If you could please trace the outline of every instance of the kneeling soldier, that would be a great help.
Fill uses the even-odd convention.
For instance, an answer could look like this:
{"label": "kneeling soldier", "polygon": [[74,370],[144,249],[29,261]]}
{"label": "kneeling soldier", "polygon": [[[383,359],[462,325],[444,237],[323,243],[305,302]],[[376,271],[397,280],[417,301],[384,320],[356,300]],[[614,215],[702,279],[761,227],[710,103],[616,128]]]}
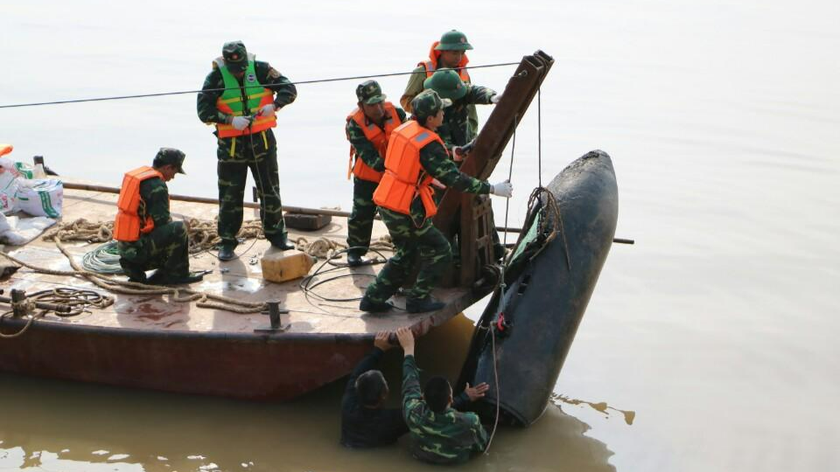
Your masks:
{"label": "kneeling soldier", "polygon": [[[130,281],[162,285],[192,283],[202,279],[202,275],[190,275],[189,268],[188,237],[184,222],[172,220],[169,209],[169,196],[166,182],[173,179],[176,173],[184,173],[182,167],[185,156],[182,151],[172,148],[161,148],[154,159],[152,167],[144,166],[125,173],[118,202],[118,212],[114,226],[114,239],[118,241],[120,264]],[[148,280],[144,271],[158,269]]]}

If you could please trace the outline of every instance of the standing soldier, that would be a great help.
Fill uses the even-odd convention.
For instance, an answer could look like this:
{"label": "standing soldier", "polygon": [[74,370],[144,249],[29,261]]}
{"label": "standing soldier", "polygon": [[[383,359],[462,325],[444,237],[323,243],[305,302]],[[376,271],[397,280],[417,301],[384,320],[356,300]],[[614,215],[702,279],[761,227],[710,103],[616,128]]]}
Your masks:
{"label": "standing soldier", "polygon": [[[113,238],[118,242],[119,262],[130,281],[160,285],[192,283],[203,279],[201,275],[192,275],[189,271],[188,237],[184,222],[172,220],[169,208],[169,195],[166,183],[174,178],[177,173],[185,174],[182,167],[185,156],[182,151],[172,148],[161,148],[154,159],[152,167],[144,166],[125,173],[118,201],[118,213],[115,220]],[[145,270],[158,269],[147,281]]]}
{"label": "standing soldier", "polygon": [[[429,78],[424,81],[424,88],[436,91],[440,97],[452,100],[452,106],[446,108],[444,112],[444,122],[436,131],[443,141],[450,152],[454,161],[461,162],[467,153],[461,149],[470,144],[477,135],[469,123],[469,110],[477,104],[497,104],[501,96],[492,89],[463,82],[457,73],[450,69],[439,69]],[[495,259],[498,260],[504,257],[505,249],[497,233],[494,229],[492,235]],[[443,191],[437,190],[436,195],[438,200],[442,197]],[[495,228],[495,223],[491,212],[491,225]]]}
{"label": "standing soldier", "polygon": [[296,88],[291,82],[266,62],[256,61],[254,55],[248,54],[242,41],[224,43],[221,57],[214,60],[213,69],[207,76],[197,99],[198,117],[207,124],[215,124],[218,139],[217,166],[220,207],[219,211],[218,232],[221,239],[219,259],[225,261],[236,258],[234,249],[238,243],[236,236],[242,224],[244,195],[248,169],[250,168],[256,184],[260,202],[260,212],[264,234],[272,245],[282,250],[295,248],[288,240],[282,213],[275,137],[271,129],[276,126],[276,111],[293,102],[296,97]]}
{"label": "standing soldier", "polygon": [[[424,81],[431,76],[440,68],[447,68],[456,69],[463,82],[470,84],[471,80],[469,74],[465,68],[469,61],[464,51],[473,49],[463,32],[452,30],[443,34],[440,40],[433,43],[429,52],[429,60],[418,63],[417,67],[410,76],[410,78],[400,102],[406,111],[413,113],[411,106],[411,100],[424,90]],[[469,127],[474,136],[478,131],[478,119],[476,110],[474,105],[467,105]]]}
{"label": "standing soldier", "polygon": [[375,80],[369,80],[356,87],[357,107],[348,115],[345,127],[347,138],[351,145],[348,178],[351,172],[354,176],[353,210],[348,221],[348,243],[347,262],[349,266],[357,266],[363,263],[362,257],[368,250],[376,207],[373,201],[373,195],[385,169],[384,162],[388,142],[393,130],[407,119],[404,111],[385,100],[386,95],[382,94],[380,85]]}
{"label": "standing soldier", "polygon": [[387,299],[397,291],[410,273],[418,256],[420,267],[415,284],[407,293],[406,310],[411,313],[433,311],[442,308],[444,304],[433,299],[430,294],[434,285],[452,258],[449,242],[431,221],[437,210],[430,185],[434,179],[459,191],[480,194],[490,193],[509,198],[512,192],[512,185],[506,181],[493,185],[461,173],[449,157],[443,142],[434,131],[443,122],[443,109],[450,104],[449,100],[442,99],[431,89],[416,96],[412,102],[413,118],[393,131],[386,155],[384,175],[374,194],[374,200],[388,229],[395,247],[395,253],[368,288],[360,304],[360,310],[371,312],[383,312],[390,309]]}

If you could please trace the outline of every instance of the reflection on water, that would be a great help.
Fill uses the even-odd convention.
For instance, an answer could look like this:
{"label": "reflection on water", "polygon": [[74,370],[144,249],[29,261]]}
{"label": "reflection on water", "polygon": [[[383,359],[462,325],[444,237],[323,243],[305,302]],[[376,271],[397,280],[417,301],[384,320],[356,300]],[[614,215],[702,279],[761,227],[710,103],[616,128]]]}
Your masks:
{"label": "reflection on water", "polygon": [[570,398],[566,396],[554,393],[552,393],[551,400],[556,406],[560,407],[560,404],[579,405],[586,405],[608,417],[610,416],[609,410],[613,410],[623,415],[624,420],[627,425],[632,425],[636,415],[635,411],[629,410],[622,410],[608,405],[607,402],[593,402],[577,399]]}
{"label": "reflection on water", "polygon": [[[339,403],[343,385],[340,381],[290,404],[259,404],[45,380],[1,374],[0,405],[5,405],[0,426],[0,469],[117,471],[308,470],[348,470],[428,470],[426,466],[410,458],[405,437],[398,445],[374,451],[352,451],[339,446]],[[590,426],[550,406],[541,420],[529,429],[499,429],[489,455],[476,458],[463,470],[608,471],[615,469],[607,462],[612,453],[600,442],[585,435]],[[420,340],[416,353],[425,374],[442,374],[454,379],[467,349],[473,323],[461,315]],[[398,392],[401,351],[394,349],[385,358],[383,368],[394,392]],[[391,404],[399,399],[392,393]]]}
{"label": "reflection on water", "polygon": [[[541,121],[533,105],[517,127],[516,154],[507,148],[490,180],[502,181],[513,168],[509,226],[520,226],[540,169],[545,182],[575,158],[596,147],[612,155],[620,192],[618,236],[636,239],[636,246],[613,246],[554,393],[637,412],[633,426],[588,404],[561,404],[570,417],[553,408],[530,430],[501,432],[490,453],[464,469],[608,469],[607,460],[621,471],[819,471],[836,469],[835,447],[840,441],[840,410],[832,407],[840,395],[838,282],[840,275],[839,217],[840,119],[839,3],[835,0],[562,2],[553,0],[446,2],[446,15],[436,7],[407,9],[404,2],[369,0],[363,9],[348,1],[284,2],[282,8],[229,10],[229,2],[147,0],[129,15],[121,2],[32,0],[0,3],[5,66],[0,76],[0,104],[199,88],[223,42],[238,39],[293,80],[407,71],[422,60],[439,33],[455,27],[466,33],[475,49],[469,51],[470,66],[515,60],[540,48],[557,59],[541,90]],[[337,448],[337,385],[288,406],[253,405],[48,382],[0,375],[0,469],[72,455],[78,470],[108,469],[194,470],[211,462],[228,469],[349,470],[422,468],[407,458],[404,447],[357,453]],[[184,149],[188,174],[169,183],[171,193],[216,197],[216,140],[196,118],[193,94],[147,99],[0,110],[0,141],[13,143],[16,160],[42,154],[58,172],[116,186],[125,171],[147,163],[161,145]],[[299,99],[278,114],[278,156],[283,203],[296,206],[350,208],[353,184],[346,180],[347,143],[343,130],[345,116],[355,104],[355,81],[299,85]],[[513,68],[471,70],[474,82],[501,91]],[[396,102],[406,84],[405,76],[380,77],[383,91]],[[506,220],[505,203],[493,198],[497,224]],[[427,370],[443,369],[446,361],[420,358]],[[484,124],[492,105],[477,110]],[[219,11],[230,11],[218,29]],[[47,470],[69,470],[66,463]]]}

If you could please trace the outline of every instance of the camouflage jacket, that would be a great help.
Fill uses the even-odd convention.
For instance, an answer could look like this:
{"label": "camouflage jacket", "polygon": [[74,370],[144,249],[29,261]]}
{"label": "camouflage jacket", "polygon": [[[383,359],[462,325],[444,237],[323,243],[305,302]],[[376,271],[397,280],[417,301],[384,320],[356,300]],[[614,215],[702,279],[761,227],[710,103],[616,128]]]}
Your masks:
{"label": "camouflage jacket", "polygon": [[[384,172],[384,159],[379,153],[373,145],[366,137],[363,131],[354,120],[348,120],[345,129],[348,141],[355,150],[357,157],[361,159],[366,164],[373,169],[380,172]],[[401,122],[406,122],[406,112],[399,107],[395,107]],[[369,120],[366,118],[366,124]]]}
{"label": "camouflage jacket", "polygon": [[[217,99],[221,96],[225,87],[222,75],[214,61],[213,69],[206,77],[201,91],[197,97],[197,111],[199,119],[206,124],[216,123],[226,123],[228,116],[216,108]],[[274,91],[275,95],[274,104],[278,110],[295,101],[297,94],[295,85],[266,62],[255,61],[255,67],[257,78],[260,84]]]}
{"label": "camouflage jacket", "polygon": [[142,201],[138,213],[142,222],[148,215],[152,218],[156,228],[172,221],[169,206],[169,197],[167,184],[161,179],[157,178],[152,178],[143,181],[140,185],[140,194]]}
{"label": "camouflage jacket", "polygon": [[444,120],[442,124],[436,131],[449,149],[455,146],[464,146],[474,139],[477,135],[477,131],[471,127],[469,122],[470,116],[470,107],[476,104],[490,104],[492,97],[497,94],[494,90],[481,86],[467,85],[468,93],[460,99],[454,100],[451,106],[444,109]]}
{"label": "camouflage jacket", "polygon": [[[461,192],[477,194],[489,194],[491,187],[489,183],[472,177],[461,172],[455,163],[449,157],[448,153],[440,143],[433,141],[422,148],[420,152],[420,162],[424,171],[449,188],[452,188]],[[422,221],[425,216],[425,212],[420,198],[415,198],[411,206],[411,217],[415,222]]]}
{"label": "camouflage jacket", "polygon": [[[417,95],[424,90],[424,82],[427,78],[425,68],[421,65],[413,70],[408,83],[404,92],[400,99],[400,103],[406,111],[413,113],[410,104],[411,100]],[[468,117],[468,124],[470,131],[473,136],[478,133],[478,127],[479,123],[476,109],[474,104],[469,104],[466,106]]]}
{"label": "camouflage jacket", "polygon": [[443,464],[461,463],[467,461],[472,453],[483,451],[487,444],[488,436],[477,415],[473,413],[462,413],[450,407],[442,413],[434,413],[422,398],[418,370],[414,357],[409,355],[404,358],[402,391],[403,397],[403,414],[411,434],[411,452],[417,458],[427,462]]}

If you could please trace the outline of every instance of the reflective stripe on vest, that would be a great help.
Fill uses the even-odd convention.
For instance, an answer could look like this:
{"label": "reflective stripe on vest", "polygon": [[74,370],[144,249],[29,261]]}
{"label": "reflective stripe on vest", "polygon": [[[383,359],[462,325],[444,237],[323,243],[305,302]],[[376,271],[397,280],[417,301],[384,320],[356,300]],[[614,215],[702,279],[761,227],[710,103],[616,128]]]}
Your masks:
{"label": "reflective stripe on vest", "polygon": [[[365,136],[379,153],[380,157],[385,158],[388,142],[393,131],[402,123],[394,105],[390,102],[383,102],[387,118],[385,122],[384,130],[372,122],[368,123],[363,111],[357,107],[347,118],[348,123],[351,119],[362,129]],[[348,180],[351,174],[362,180],[373,182],[380,182],[383,173],[375,170],[370,167],[360,158],[358,158],[354,148],[351,144],[350,149],[350,158],[348,164]]]}
{"label": "reflective stripe on vest", "polygon": [[[423,66],[425,70],[427,78],[432,76],[438,67],[441,52],[434,49],[439,43],[439,41],[435,41],[430,48],[429,57],[430,60],[418,63],[418,66]],[[456,67],[461,68],[457,70],[461,79],[465,83],[471,83],[470,76],[465,68],[469,61],[465,53]]]}
{"label": "reflective stripe on vest", "polygon": [[137,241],[141,235],[151,232],[154,228],[154,220],[147,215],[145,221],[141,221],[138,211],[141,202],[140,185],[143,181],[153,178],[163,179],[163,175],[152,167],[144,166],[125,173],[117,204],[119,210],[114,223],[113,238],[118,241],[130,242]]}
{"label": "reflective stripe on vest", "polygon": [[438,135],[429,129],[422,127],[417,121],[411,120],[403,124],[393,131],[388,145],[385,162],[386,170],[373,196],[374,202],[379,206],[406,215],[410,215],[411,202],[419,195],[423,204],[426,218],[433,217],[437,211],[437,207],[433,199],[433,191],[430,184],[434,178],[425,174],[420,163],[420,150],[431,142],[436,141],[445,147],[444,143]]}
{"label": "reflective stripe on vest", "polygon": [[[217,100],[216,106],[219,111],[228,115],[237,116],[255,116],[263,106],[274,103],[273,91],[261,85],[257,79],[253,57],[249,57],[248,65],[245,71],[242,85],[224,64],[223,59],[219,58],[215,61],[223,78],[225,90]],[[276,115],[264,117],[255,117],[250,126],[238,131],[232,124],[216,123],[218,137],[223,138],[241,136],[259,132],[276,126]],[[242,86],[247,94],[246,100],[242,100]]]}

